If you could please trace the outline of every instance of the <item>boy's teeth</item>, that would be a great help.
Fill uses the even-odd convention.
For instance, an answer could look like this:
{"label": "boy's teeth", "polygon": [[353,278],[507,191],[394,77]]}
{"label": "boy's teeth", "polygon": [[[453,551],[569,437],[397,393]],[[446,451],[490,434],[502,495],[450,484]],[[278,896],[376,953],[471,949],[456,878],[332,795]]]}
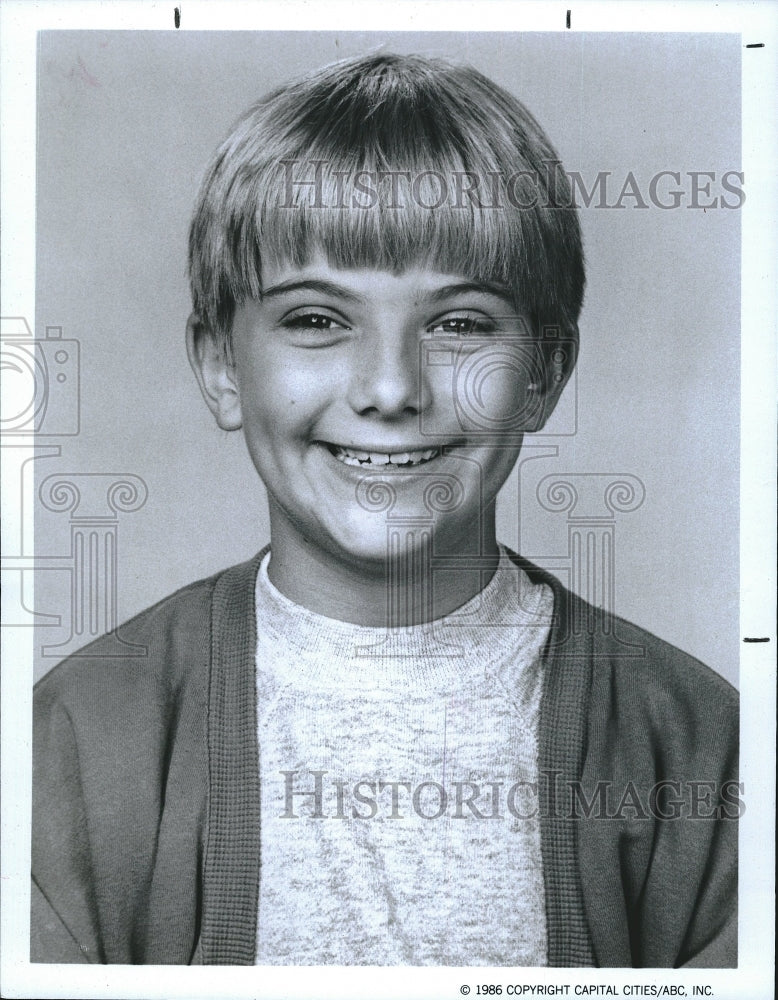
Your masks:
{"label": "boy's teeth", "polygon": [[373,466],[418,464],[429,460],[439,454],[439,449],[429,449],[410,452],[386,453],[347,449],[339,446],[334,446],[334,453],[336,458],[348,465],[361,466],[369,464]]}

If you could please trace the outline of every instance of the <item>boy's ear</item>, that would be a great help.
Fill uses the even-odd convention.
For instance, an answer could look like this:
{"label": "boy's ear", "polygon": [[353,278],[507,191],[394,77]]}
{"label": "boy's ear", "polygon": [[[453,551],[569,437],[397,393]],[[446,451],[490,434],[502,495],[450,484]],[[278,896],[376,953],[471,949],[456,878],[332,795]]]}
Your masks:
{"label": "boy's ear", "polygon": [[202,394],[219,427],[226,431],[239,430],[242,425],[240,398],[234,367],[229,358],[227,352],[219,343],[211,330],[204,325],[197,314],[192,313],[187,323],[186,334],[187,354]]}
{"label": "boy's ear", "polygon": [[578,332],[576,328],[572,335],[564,338],[554,337],[542,338],[538,344],[539,360],[539,379],[531,385],[530,390],[536,394],[537,405],[533,409],[532,418],[526,430],[530,432],[541,431],[552,414],[566,385],[572,374],[576,364],[578,349]]}

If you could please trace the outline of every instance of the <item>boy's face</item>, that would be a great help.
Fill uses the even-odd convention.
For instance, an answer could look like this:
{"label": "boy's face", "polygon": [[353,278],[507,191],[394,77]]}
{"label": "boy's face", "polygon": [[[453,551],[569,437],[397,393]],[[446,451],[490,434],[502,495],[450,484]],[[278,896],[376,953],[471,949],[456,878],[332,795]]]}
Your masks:
{"label": "boy's face", "polygon": [[268,492],[273,547],[302,544],[364,569],[387,561],[387,526],[432,528],[436,554],[477,551],[479,534],[486,549],[494,549],[494,500],[517,459],[524,430],[529,429],[544,393],[543,374],[525,317],[515,311],[506,291],[474,283],[460,276],[415,267],[398,274],[370,269],[340,270],[319,256],[301,269],[285,263],[263,269],[263,299],[246,303],[236,311],[232,335],[232,366],[219,357],[206,336],[199,347],[198,373],[208,402],[223,429],[243,428],[250,454]]}

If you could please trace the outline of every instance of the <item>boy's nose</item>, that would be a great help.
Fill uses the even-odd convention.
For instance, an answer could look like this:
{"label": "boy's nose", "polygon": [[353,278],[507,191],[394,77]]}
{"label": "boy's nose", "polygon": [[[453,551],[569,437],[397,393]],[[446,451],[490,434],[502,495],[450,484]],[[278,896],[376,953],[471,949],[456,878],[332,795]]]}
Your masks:
{"label": "boy's nose", "polygon": [[417,337],[402,337],[378,336],[365,342],[354,363],[349,394],[352,408],[361,415],[374,415],[390,418],[419,413],[429,404],[430,393],[428,383],[419,363],[419,345]]}

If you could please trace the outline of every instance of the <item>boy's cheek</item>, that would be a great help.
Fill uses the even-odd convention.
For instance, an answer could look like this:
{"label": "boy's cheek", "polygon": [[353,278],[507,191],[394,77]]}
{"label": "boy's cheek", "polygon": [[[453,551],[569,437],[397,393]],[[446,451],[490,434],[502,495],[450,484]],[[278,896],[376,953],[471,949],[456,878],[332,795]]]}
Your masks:
{"label": "boy's cheek", "polygon": [[273,421],[281,423],[294,421],[298,414],[316,409],[327,397],[327,387],[334,381],[334,374],[322,369],[322,365],[312,365],[290,358],[280,361],[272,357],[264,361],[260,358],[244,368],[239,383],[244,414],[259,420],[266,415]]}
{"label": "boy's cheek", "polygon": [[510,445],[515,437],[520,445],[519,435],[531,425],[532,415],[539,402],[534,390],[528,389],[532,378],[521,365],[508,355],[482,354],[461,360],[454,371],[450,370],[443,378],[437,377],[437,387],[434,393],[435,405],[428,412],[419,414],[422,433],[427,437],[457,433],[472,436],[472,443]]}

